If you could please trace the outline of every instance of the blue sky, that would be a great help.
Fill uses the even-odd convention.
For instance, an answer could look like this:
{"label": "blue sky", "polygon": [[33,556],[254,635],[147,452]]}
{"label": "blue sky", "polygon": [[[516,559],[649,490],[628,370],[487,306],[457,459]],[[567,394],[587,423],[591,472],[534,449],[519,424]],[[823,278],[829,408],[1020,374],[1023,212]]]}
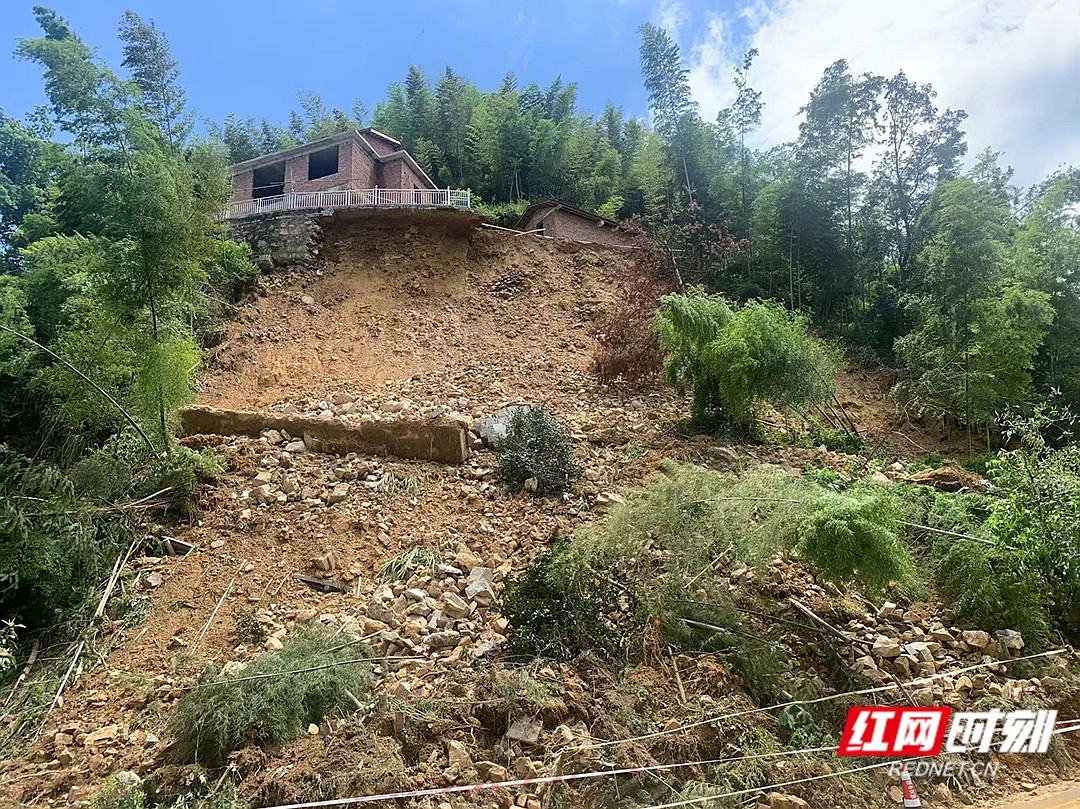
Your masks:
{"label": "blue sky", "polygon": [[[596,114],[609,99],[632,115],[644,115],[646,103],[638,66],[638,26],[652,17],[653,5],[647,0],[553,0],[543,3],[491,2],[487,0],[402,0],[388,5],[394,10],[380,15],[367,0],[322,0],[315,2],[273,0],[56,0],[50,4],[114,67],[121,61],[116,36],[117,21],[126,7],[155,20],[168,37],[181,66],[190,101],[204,115],[220,120],[229,111],[281,120],[296,103],[296,90],[309,89],[319,92],[330,105],[350,109],[354,97],[361,97],[371,110],[389,82],[402,80],[410,63],[420,64],[432,79],[448,64],[486,90],[498,85],[507,70],[516,72],[521,87],[533,80],[544,86],[558,76],[578,83],[580,104]],[[19,37],[39,35],[30,10],[34,0],[7,0],[0,39],[0,108],[17,117],[44,100],[38,68],[9,57]]]}
{"label": "blue sky", "polygon": [[[229,111],[284,121],[299,89],[318,91],[329,105],[349,109],[357,96],[372,110],[389,82],[403,80],[409,63],[420,64],[432,79],[448,64],[484,89],[493,89],[511,69],[522,86],[534,80],[543,86],[559,75],[578,84],[580,107],[597,115],[609,99],[633,117],[647,114],[638,61],[638,25],[649,20],[666,28],[680,43],[692,90],[708,120],[731,99],[731,69],[750,46],[761,51],[750,73],[750,84],[762,91],[766,109],[754,145],[771,146],[796,137],[799,110],[824,69],[837,58],[847,58],[853,70],[891,75],[903,68],[912,80],[935,85],[940,105],[967,109],[966,129],[972,155],[990,145],[1003,151],[1020,184],[1034,183],[1062,164],[1080,165],[1080,3],[1076,0],[703,0],[551,0],[527,3],[504,0],[402,0],[389,4],[352,0],[55,0],[52,4],[113,67],[119,64],[116,24],[126,6],[156,21],[170,38],[192,105],[203,115],[219,120]],[[38,68],[9,57],[20,37],[39,35],[30,10],[35,0],[5,0],[0,23],[0,108],[17,117],[44,100]]]}

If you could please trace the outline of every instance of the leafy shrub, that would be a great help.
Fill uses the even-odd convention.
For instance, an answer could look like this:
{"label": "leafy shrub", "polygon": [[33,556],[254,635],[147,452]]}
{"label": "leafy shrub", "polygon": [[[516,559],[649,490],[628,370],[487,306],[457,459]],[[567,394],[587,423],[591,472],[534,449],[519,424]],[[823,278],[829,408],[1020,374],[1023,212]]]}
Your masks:
{"label": "leafy shrub", "polygon": [[165,496],[172,514],[181,517],[189,516],[199,485],[217,478],[224,472],[224,463],[221,457],[211,450],[196,451],[182,446],[173,446],[164,454],[149,453],[133,431],[127,430],[112,437],[100,448],[89,453],[72,466],[70,474],[80,495],[87,498],[114,501],[124,498],[139,499],[168,488]]}
{"label": "leafy shrub", "polygon": [[510,648],[520,654],[568,659],[589,648],[613,657],[635,646],[635,640],[652,619],[665,616],[673,603],[671,594],[685,587],[684,583],[712,574],[713,568],[741,558],[771,557],[794,533],[805,508],[801,503],[809,490],[797,477],[774,470],[760,470],[738,479],[698,467],[666,464],[666,475],[642,492],[632,494],[603,519],[585,526],[538,560],[508,586],[502,608],[511,623]]}
{"label": "leafy shrub", "polygon": [[224,471],[224,463],[221,457],[211,450],[196,451],[182,446],[175,446],[165,455],[157,457],[142,476],[141,487],[148,490],[147,495],[165,488],[171,489],[168,495],[172,511],[179,516],[188,516],[194,504],[197,490],[200,484],[217,479]]}
{"label": "leafy shrub", "polygon": [[513,490],[523,490],[528,479],[537,480],[536,493],[543,495],[564,492],[582,475],[583,469],[574,456],[572,439],[566,429],[547,406],[538,405],[526,408],[519,408],[512,415],[506,436],[498,452],[498,474],[502,481]]}
{"label": "leafy shrub", "polygon": [[895,501],[884,492],[826,494],[799,526],[797,548],[809,567],[827,579],[841,584],[857,579],[872,592],[882,592],[890,583],[902,581],[910,576],[914,568],[910,553],[899,538],[900,511]]}
{"label": "leafy shrub", "polygon": [[823,445],[830,451],[852,454],[859,454],[864,448],[864,442],[859,435],[822,425],[812,421],[809,436],[810,440],[815,447]]}
{"label": "leafy shrub", "polygon": [[26,627],[10,619],[0,622],[0,682],[6,679],[7,675],[16,668],[16,657],[18,630]]}
{"label": "leafy shrub", "polygon": [[258,274],[258,269],[253,262],[251,248],[249,243],[220,239],[214,249],[213,258],[206,267],[207,279],[216,297],[222,298],[229,302],[236,302],[247,289],[251,282]]}
{"label": "leafy shrub", "polygon": [[567,661],[588,650],[599,649],[614,652],[619,647],[621,635],[610,623],[609,614],[618,603],[619,591],[609,583],[590,577],[589,587],[573,587],[559,568],[559,548],[539,556],[520,576],[508,581],[501,608],[502,613],[509,619],[511,630],[507,649],[511,654]]}
{"label": "leafy shrub", "polygon": [[286,637],[281,650],[263,654],[237,676],[218,676],[209,682],[197,685],[180,700],[172,725],[173,732],[186,744],[197,761],[213,766],[222,764],[228,754],[248,743],[278,743],[304,735],[309,724],[319,722],[334,709],[351,705],[349,695],[365,694],[372,678],[367,662],[354,662],[360,655],[356,646],[342,645],[340,640],[321,630],[310,629],[296,632]]}
{"label": "leafy shrub", "polygon": [[1052,429],[1056,432],[1071,427],[1074,418],[1045,404],[1027,418],[1014,417],[1006,424],[1006,438],[1020,440],[1020,449],[1000,452],[987,466],[991,480],[1006,491],[1006,495],[993,501],[986,527],[988,534],[1002,549],[1010,549],[1013,562],[1027,578],[1043,578],[1048,584],[1055,611],[1072,623],[1080,623],[1080,468],[1080,445],[1073,443],[1054,448],[1043,434]]}
{"label": "leafy shrub", "polygon": [[71,479],[58,467],[46,464],[35,464],[17,453],[0,447],[0,614],[23,623],[32,629],[53,624],[87,599],[91,591],[105,577],[116,556],[127,544],[126,525],[122,517],[101,510],[78,495]]}
{"label": "leafy shrub", "polygon": [[668,295],[663,298],[656,324],[662,349],[670,355],[664,371],[666,381],[681,394],[692,390],[692,415],[698,423],[737,434],[750,434],[756,426],[754,408],[765,401],[779,407],[798,406],[823,401],[833,390],[836,359],[824,344],[809,336],[805,321],[774,303],[756,302],[734,311],[724,300],[693,288],[688,295]]}
{"label": "leafy shrub", "polygon": [[986,630],[1013,629],[1021,632],[1029,646],[1036,649],[1045,645],[1050,634],[1051,624],[1048,608],[1049,596],[1042,584],[1022,571],[1013,554],[1005,550],[966,541],[945,540],[936,544],[943,551],[938,554],[935,572],[935,579],[941,594],[951,606],[958,617],[968,619],[977,626]]}
{"label": "leafy shrub", "polygon": [[610,383],[620,379],[631,384],[644,384],[656,381],[662,373],[664,356],[653,324],[659,300],[671,288],[669,263],[665,253],[658,247],[643,241],[636,254],[633,269],[622,277],[612,310],[599,321],[597,332],[598,346],[592,357],[591,370],[601,382]]}
{"label": "leafy shrub", "polygon": [[485,219],[494,224],[504,227],[515,228],[530,203],[526,200],[522,200],[512,203],[495,203],[487,204],[480,201],[478,196],[474,194],[472,198],[473,209],[482,215]]}
{"label": "leafy shrub", "polygon": [[746,631],[744,618],[729,604],[717,603],[691,603],[676,599],[672,593],[663,616],[663,626],[666,638],[677,648],[690,652],[704,651],[721,654],[729,667],[742,681],[747,692],[763,705],[779,702],[785,686],[786,660],[778,644]]}

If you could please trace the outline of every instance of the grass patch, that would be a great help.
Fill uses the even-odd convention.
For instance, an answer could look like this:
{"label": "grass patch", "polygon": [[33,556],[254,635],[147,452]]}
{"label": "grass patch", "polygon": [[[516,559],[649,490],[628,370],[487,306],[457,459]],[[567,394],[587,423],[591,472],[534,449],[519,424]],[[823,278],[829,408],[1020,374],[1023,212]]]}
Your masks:
{"label": "grass patch", "polygon": [[343,646],[323,630],[307,629],[288,636],[281,650],[260,656],[237,677],[216,676],[208,682],[197,685],[180,700],[172,725],[173,733],[186,744],[197,761],[212,766],[221,765],[229,753],[249,743],[278,743],[304,735],[310,723],[318,723],[335,708],[351,708],[350,692],[354,697],[365,694],[370,684],[371,672],[367,662],[353,662],[362,655],[356,646]]}
{"label": "grass patch", "polygon": [[420,493],[420,483],[418,478],[405,475],[400,476],[388,471],[378,480],[377,489],[379,493],[391,498],[399,496],[414,498],[418,497]]}
{"label": "grass patch", "polygon": [[121,781],[114,776],[108,779],[92,796],[89,802],[90,809],[143,809],[145,802],[145,796],[139,786]]}
{"label": "grass patch", "polygon": [[539,679],[528,666],[507,671],[498,671],[493,672],[492,691],[503,703],[503,708],[508,711],[523,711],[537,713],[560,704],[559,697],[562,689],[556,684]]}
{"label": "grass patch", "polygon": [[383,578],[388,581],[404,581],[414,569],[426,567],[433,568],[444,560],[442,556],[438,551],[420,547],[415,547],[381,565],[380,572]]}

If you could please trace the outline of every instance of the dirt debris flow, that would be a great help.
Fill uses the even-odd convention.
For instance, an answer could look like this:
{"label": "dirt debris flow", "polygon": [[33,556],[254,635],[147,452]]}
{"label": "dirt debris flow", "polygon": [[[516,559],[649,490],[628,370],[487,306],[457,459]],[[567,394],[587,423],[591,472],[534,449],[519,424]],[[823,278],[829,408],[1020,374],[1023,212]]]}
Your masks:
{"label": "dirt debris flow", "polygon": [[[636,665],[586,655],[572,664],[522,659],[508,653],[511,624],[499,605],[509,583],[559,540],[606,515],[671,459],[735,473],[769,464],[798,474],[807,464],[846,473],[865,460],[818,447],[757,444],[727,447],[683,429],[684,403],[669,389],[602,386],[588,373],[598,317],[612,305],[632,251],[487,232],[452,236],[415,227],[385,230],[328,224],[317,261],[264,274],[260,294],[243,305],[200,376],[199,406],[255,413],[279,420],[259,430],[190,430],[184,444],[221,451],[229,469],[202,494],[198,513],[186,526],[152,529],[157,541],[191,552],[133,557],[122,578],[125,596],[150,602],[141,624],[105,620],[97,641],[101,664],[86,668],[46,720],[38,743],[0,765],[0,789],[15,801],[43,806],[82,805],[111,776],[138,783],[150,802],[166,804],[228,775],[248,806],[311,805],[335,798],[508,781],[515,787],[396,803],[417,808],[607,806],[613,784],[533,785],[531,779],[621,767],[634,774],[695,764],[685,778],[700,787],[723,764],[746,786],[722,792],[777,809],[893,806],[898,783],[858,766],[850,779],[827,776],[831,745],[806,740],[802,765],[791,764],[769,734],[798,728],[796,710],[706,728],[708,716],[751,714],[761,707],[717,655],[674,651],[653,632]],[[841,665],[853,685],[894,688],[912,705],[1055,704],[1080,706],[1066,654],[1057,675],[1026,673],[1027,640],[1017,631],[991,632],[957,626],[947,605],[912,598],[878,603],[815,581],[795,559],[777,558],[757,569],[738,564],[721,579],[732,592],[752,593],[761,614],[812,680]],[[204,772],[175,741],[169,721],[179,700],[205,681],[205,668],[238,679],[258,656],[281,651],[299,629],[320,625],[340,643],[369,650],[374,685],[352,714],[333,713],[300,738],[280,745],[249,744],[231,756],[227,772]],[[508,406],[543,402],[568,426],[585,475],[566,498],[508,493],[500,486],[485,420]],[[908,423],[888,396],[889,381],[858,370],[843,372],[837,397],[868,442],[888,454],[878,482],[911,479],[908,459],[924,451],[949,451],[933,426]],[[465,441],[460,464],[321,442],[316,425],[457,424]],[[708,805],[703,793],[656,790],[656,780],[620,780],[640,806]],[[967,804],[1004,786],[957,781],[934,790],[927,806]],[[938,470],[915,483],[973,488],[978,476]],[[734,762],[769,762],[768,769],[730,770]],[[767,774],[784,791],[760,792]],[[805,614],[827,618],[825,630]]]}

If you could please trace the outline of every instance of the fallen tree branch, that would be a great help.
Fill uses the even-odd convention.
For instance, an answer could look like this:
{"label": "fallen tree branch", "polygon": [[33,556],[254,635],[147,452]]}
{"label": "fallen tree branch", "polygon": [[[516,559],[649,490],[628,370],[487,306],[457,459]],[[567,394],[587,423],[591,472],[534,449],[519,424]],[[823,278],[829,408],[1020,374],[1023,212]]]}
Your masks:
{"label": "fallen tree branch", "polygon": [[206,623],[197,637],[195,642],[192,647],[191,652],[194,653],[204,638],[212,622],[218,613],[224,601],[231,591],[241,570],[246,563],[245,559],[240,565],[230,581],[227,587],[218,600]]}
{"label": "fallen tree branch", "polygon": [[32,644],[32,647],[26,663],[22,671],[14,684],[5,701],[4,705],[5,709],[11,701],[19,687],[26,679],[29,675],[38,657],[40,650],[40,640],[35,638]]}

